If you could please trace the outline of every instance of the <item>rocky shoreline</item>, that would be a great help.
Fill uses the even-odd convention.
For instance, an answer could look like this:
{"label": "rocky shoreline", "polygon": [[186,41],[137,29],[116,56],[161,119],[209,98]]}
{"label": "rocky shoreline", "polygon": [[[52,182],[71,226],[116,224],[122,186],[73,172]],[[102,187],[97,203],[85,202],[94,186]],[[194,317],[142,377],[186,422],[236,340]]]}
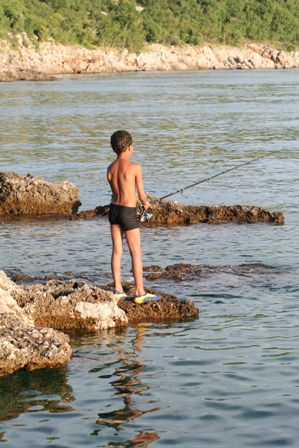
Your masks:
{"label": "rocky shoreline", "polygon": [[[38,284],[35,279],[22,279],[20,275],[11,279],[0,270],[0,376],[12,373],[21,369],[33,370],[43,368],[63,366],[69,362],[72,356],[72,350],[69,341],[69,334],[92,333],[105,330],[125,327],[132,322],[181,320],[198,317],[199,312],[192,301],[162,293],[158,301],[136,305],[133,300],[119,300],[113,293],[113,285],[96,286],[74,278],[68,279],[56,278],[48,279]],[[98,206],[94,210],[78,213],[81,203],[79,199],[79,188],[70,182],[65,181],[57,184],[52,184],[33,174],[23,176],[13,172],[0,172],[0,219],[20,218],[29,215],[37,218],[52,216],[65,219],[90,219],[97,216],[107,216],[108,206]],[[183,206],[178,203],[157,199],[148,195],[153,207],[153,224],[185,224],[206,223],[213,224],[230,221],[239,222],[268,222],[276,224],[284,224],[284,214],[254,206]],[[175,265],[167,268],[151,267],[147,272],[147,280],[154,280],[165,276],[180,281],[186,276],[201,273],[201,268],[189,265]],[[123,288],[129,298],[134,296],[133,284],[124,284]],[[15,281],[23,283],[18,285]]]}
{"label": "rocky shoreline", "polygon": [[121,51],[98,48],[88,49],[78,46],[65,46],[56,44],[52,41],[48,42],[36,43],[29,40],[25,33],[17,36],[17,48],[11,46],[8,41],[0,40],[0,81],[4,82],[22,80],[53,80],[62,75],[85,74],[96,74],[116,72],[165,71],[200,70],[256,69],[272,69],[299,68],[299,51],[293,52],[281,51],[262,44],[247,43],[241,47],[215,46],[209,45],[195,46],[169,47],[157,44],[148,46],[146,50],[140,53],[131,53],[126,50]]}
{"label": "rocky shoreline", "polygon": [[[95,333],[106,330],[124,328],[130,323],[149,321],[171,321],[198,317],[199,311],[191,300],[181,300],[168,294],[160,293],[161,297],[158,301],[137,305],[131,300],[119,300],[113,293],[113,285],[99,287],[74,279],[70,280],[54,279],[41,283],[18,285],[0,270],[0,376],[10,374],[20,369],[33,370],[44,368],[53,368],[64,366],[71,360],[73,352],[70,343],[69,335]],[[128,297],[132,297],[134,293],[132,285],[127,283],[123,285]]]}

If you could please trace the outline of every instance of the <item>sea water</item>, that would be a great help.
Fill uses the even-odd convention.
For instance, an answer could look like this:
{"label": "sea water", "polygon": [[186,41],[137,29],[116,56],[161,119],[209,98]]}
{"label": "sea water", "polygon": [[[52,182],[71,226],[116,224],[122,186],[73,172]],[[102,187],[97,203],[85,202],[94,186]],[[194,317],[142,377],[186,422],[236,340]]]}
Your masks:
{"label": "sea water", "polygon": [[[133,160],[142,164],[145,190],[159,198],[182,188],[182,192],[169,198],[183,204],[204,205],[256,205],[284,212],[285,224],[281,226],[267,223],[176,226],[143,226],[141,230],[144,265],[165,267],[178,263],[201,265],[197,275],[186,276],[179,282],[166,277],[144,282],[148,288],[193,300],[200,311],[199,319],[169,323],[142,323],[123,330],[112,330],[95,335],[72,338],[73,358],[67,367],[30,372],[22,371],[0,378],[0,441],[6,446],[28,448],[49,446],[58,448],[107,447],[241,447],[298,446],[299,379],[298,278],[298,184],[299,95],[298,70],[237,71],[114,74],[84,77],[66,77],[53,82],[0,83],[0,171],[14,171],[22,175],[33,173],[53,183],[69,180],[80,188],[81,211],[110,203],[110,192],[106,179],[106,167],[115,159],[108,140],[116,129],[126,129],[132,133],[134,145]],[[35,277],[62,276],[66,272],[97,285],[110,283],[110,229],[106,218],[77,221],[46,219],[0,220],[1,243],[0,268],[9,274],[17,270]],[[123,280],[132,281],[129,253],[126,247],[123,259]],[[190,184],[238,166],[249,161],[253,162],[184,191]]]}

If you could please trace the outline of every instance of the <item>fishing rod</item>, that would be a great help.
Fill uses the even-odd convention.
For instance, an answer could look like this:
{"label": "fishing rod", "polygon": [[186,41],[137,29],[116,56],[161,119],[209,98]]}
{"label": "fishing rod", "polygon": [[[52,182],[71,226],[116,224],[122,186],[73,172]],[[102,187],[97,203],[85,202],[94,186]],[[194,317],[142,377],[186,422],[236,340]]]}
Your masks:
{"label": "fishing rod", "polygon": [[[235,166],[231,168],[204,179],[201,180],[191,184],[183,188],[177,190],[159,198],[159,199],[156,200],[158,201],[162,200],[179,193],[183,193],[186,190],[200,184],[208,181],[226,173],[244,166],[254,162],[267,156],[269,154],[265,154],[249,161]],[[148,210],[144,210],[141,215],[140,217],[140,221],[143,222],[147,221],[151,221],[153,214],[151,210],[150,209]]]}
{"label": "fishing rod", "polygon": [[160,200],[165,199],[176,194],[181,193],[188,189],[205,182],[231,171],[240,168],[240,167],[254,162],[255,161],[265,157],[267,154],[263,155],[249,161],[233,167],[224,171],[204,179],[187,186],[183,188],[179,189],[160,198],[158,199]]}

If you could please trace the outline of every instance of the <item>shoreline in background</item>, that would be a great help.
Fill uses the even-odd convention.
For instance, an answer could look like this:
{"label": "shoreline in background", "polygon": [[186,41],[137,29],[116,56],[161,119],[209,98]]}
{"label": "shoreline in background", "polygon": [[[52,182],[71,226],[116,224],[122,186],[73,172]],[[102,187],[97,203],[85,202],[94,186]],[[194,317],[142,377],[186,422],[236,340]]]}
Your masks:
{"label": "shoreline in background", "polygon": [[146,50],[140,53],[132,53],[127,50],[104,49],[100,48],[88,49],[78,46],[66,46],[49,42],[45,42],[34,45],[28,38],[25,33],[17,35],[18,49],[12,48],[6,40],[0,40],[0,81],[5,82],[23,80],[52,80],[61,75],[114,73],[120,72],[157,71],[217,70],[248,69],[274,69],[299,68],[299,51],[293,52],[280,51],[264,44],[247,43],[241,47],[215,46],[210,45],[196,46],[185,45],[181,47],[167,46],[156,44],[148,46]]}

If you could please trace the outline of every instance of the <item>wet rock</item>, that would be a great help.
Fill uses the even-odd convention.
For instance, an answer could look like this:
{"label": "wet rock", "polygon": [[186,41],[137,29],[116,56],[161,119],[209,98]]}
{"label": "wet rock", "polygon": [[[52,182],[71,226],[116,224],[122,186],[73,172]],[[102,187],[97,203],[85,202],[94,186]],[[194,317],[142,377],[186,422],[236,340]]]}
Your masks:
{"label": "wet rock", "polygon": [[150,268],[148,269],[148,273],[145,278],[150,281],[156,280],[163,277],[167,277],[169,279],[180,282],[180,281],[184,281],[193,280],[196,276],[196,278],[201,277],[205,277],[211,269],[214,271],[218,269],[218,267],[212,267],[200,265],[196,265],[183,263],[177,263],[179,264],[170,265],[163,269],[162,268],[153,270]]}
{"label": "wet rock", "polygon": [[77,213],[78,209],[81,204],[78,195],[80,190],[71,183],[66,181],[56,184],[52,184],[33,174],[29,174],[25,177],[13,172],[0,172],[0,215],[27,215],[50,214],[67,214]]}
{"label": "wet rock", "polygon": [[252,223],[259,222],[269,222],[279,224],[284,224],[284,217],[282,212],[276,212],[259,206],[243,205],[239,205],[223,206],[225,205],[200,206],[182,205],[175,201],[159,200],[149,195],[152,206],[153,216],[151,223],[182,224],[194,224],[199,223],[218,224],[226,222]]}
{"label": "wet rock", "polygon": [[[153,219],[149,222],[155,225],[160,224],[169,224],[174,225],[204,223],[213,224],[218,224],[226,222],[250,223],[263,222],[274,223],[280,225],[284,223],[284,217],[283,213],[270,210],[262,207],[249,205],[239,205],[223,206],[225,205],[200,206],[182,205],[175,201],[160,200],[148,194],[149,199],[152,205]],[[109,205],[99,206],[95,209],[91,211],[81,212],[77,215],[73,215],[70,219],[81,219],[92,218],[98,216],[107,216],[109,211]],[[141,203],[137,204],[141,209]]]}
{"label": "wet rock", "polygon": [[129,321],[129,323],[144,322],[165,322],[190,319],[196,319],[199,315],[199,311],[191,300],[180,300],[174,296],[163,294],[161,294],[161,299],[155,301],[142,304],[136,304],[132,301],[126,300],[120,300],[118,306],[125,311]]}
{"label": "wet rock", "polygon": [[72,214],[69,218],[72,220],[87,219],[91,219],[98,216],[108,216],[109,210],[109,205],[104,205],[106,206],[99,206],[92,210],[83,211],[77,214],[73,215]]}
{"label": "wet rock", "polygon": [[242,263],[239,265],[210,265],[181,263],[177,263],[155,271],[149,267],[146,274],[146,281],[152,281],[159,282],[160,279],[163,284],[169,281],[179,282],[183,281],[189,283],[196,281],[196,284],[202,280],[204,281],[208,278],[214,278],[218,277],[217,284],[219,281],[219,276],[229,281],[233,276],[234,280],[233,287],[239,288],[239,283],[235,281],[239,277],[242,283],[246,282],[253,287],[257,287],[257,279],[259,279],[264,288],[267,281],[269,285],[273,285],[278,279],[276,269],[260,263]]}
{"label": "wet rock", "polygon": [[22,69],[18,71],[8,71],[0,72],[0,82],[5,82],[26,81],[53,81],[57,80],[57,77],[48,74],[31,72],[30,70],[22,70]]}
{"label": "wet rock", "polygon": [[[135,291],[132,284],[128,282],[123,282],[122,286],[129,299],[123,300],[119,300],[118,305],[126,313],[129,323],[144,322],[164,322],[199,318],[199,310],[191,300],[179,299],[175,296],[159,292],[161,298],[155,301],[142,304],[135,304],[133,298]],[[143,270],[156,270],[160,272],[164,270],[159,266],[153,267],[153,266]],[[155,294],[156,292],[145,288],[146,292]]]}

